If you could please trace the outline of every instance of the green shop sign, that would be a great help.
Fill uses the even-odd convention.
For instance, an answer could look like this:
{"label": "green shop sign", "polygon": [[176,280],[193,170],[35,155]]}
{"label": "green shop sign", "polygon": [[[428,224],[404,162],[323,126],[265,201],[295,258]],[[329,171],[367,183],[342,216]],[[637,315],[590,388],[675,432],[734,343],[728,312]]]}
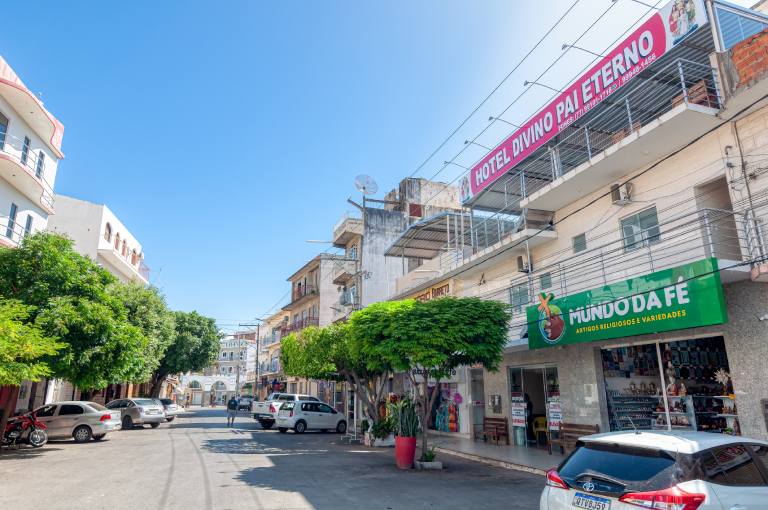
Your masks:
{"label": "green shop sign", "polygon": [[614,284],[560,298],[543,293],[539,296],[539,304],[527,308],[528,336],[529,348],[534,349],[632,336],[725,323],[728,318],[716,259],[709,258],[688,264],[660,271]]}

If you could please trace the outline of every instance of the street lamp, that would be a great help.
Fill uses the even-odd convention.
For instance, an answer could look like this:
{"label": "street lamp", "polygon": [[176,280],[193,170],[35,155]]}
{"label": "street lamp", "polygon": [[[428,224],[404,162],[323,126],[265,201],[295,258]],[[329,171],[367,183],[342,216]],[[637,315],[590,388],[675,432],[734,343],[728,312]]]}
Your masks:
{"label": "street lamp", "polygon": [[523,84],[524,86],[533,85],[537,85],[551,90],[555,92],[561,93],[563,91],[558,89],[557,89],[537,81],[530,81],[526,80]]}
{"label": "street lamp", "polygon": [[565,43],[562,46],[562,51],[564,51],[569,48],[577,49],[585,52],[595,56],[601,58],[605,57],[605,55],[599,54],[597,53],[582,47],[576,45]]}
{"label": "street lamp", "polygon": [[493,150],[492,149],[486,146],[476,142],[472,140],[468,140],[468,139],[464,141],[465,146],[466,145],[471,144],[476,145],[489,151]]}
{"label": "street lamp", "polygon": [[518,129],[522,127],[521,126],[510,122],[500,117],[490,116],[489,116],[488,120],[489,122],[494,121],[499,121],[507,124],[513,127]]}

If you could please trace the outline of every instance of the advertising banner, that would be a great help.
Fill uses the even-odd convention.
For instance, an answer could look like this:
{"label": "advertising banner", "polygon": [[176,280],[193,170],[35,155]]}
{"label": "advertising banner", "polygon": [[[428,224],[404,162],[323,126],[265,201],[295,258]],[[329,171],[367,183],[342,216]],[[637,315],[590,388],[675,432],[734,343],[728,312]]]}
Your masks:
{"label": "advertising banner", "polygon": [[528,336],[529,348],[534,349],[632,336],[718,324],[727,322],[726,308],[716,259],[709,258],[557,299],[553,294],[539,296],[539,304],[527,308]]}
{"label": "advertising banner", "polygon": [[524,398],[521,394],[512,394],[510,409],[511,417],[511,425],[514,427],[526,427],[526,405]]}
{"label": "advertising banner", "polygon": [[549,397],[547,404],[548,430],[552,431],[559,431],[562,423],[562,412],[560,400],[560,397]]}
{"label": "advertising banner", "polygon": [[629,36],[557,97],[475,165],[461,180],[461,198],[464,203],[489,186],[503,175],[612,94],[690,34],[707,22],[706,11],[703,0],[673,0],[654,14]]}

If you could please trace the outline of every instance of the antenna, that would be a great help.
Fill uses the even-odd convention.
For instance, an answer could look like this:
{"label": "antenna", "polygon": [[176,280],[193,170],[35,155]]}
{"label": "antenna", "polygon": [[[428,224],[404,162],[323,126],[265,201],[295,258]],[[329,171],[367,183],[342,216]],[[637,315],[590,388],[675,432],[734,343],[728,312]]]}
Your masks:
{"label": "antenna", "polygon": [[362,174],[355,177],[354,183],[356,188],[364,195],[370,195],[375,194],[378,190],[378,185],[375,181],[370,175]]}

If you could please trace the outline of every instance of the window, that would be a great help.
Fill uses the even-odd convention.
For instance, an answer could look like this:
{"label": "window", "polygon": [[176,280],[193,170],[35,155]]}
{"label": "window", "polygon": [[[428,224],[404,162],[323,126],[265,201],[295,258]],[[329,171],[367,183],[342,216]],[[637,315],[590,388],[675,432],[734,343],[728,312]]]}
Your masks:
{"label": "window", "polygon": [[111,242],[112,236],[112,228],[110,224],[111,223],[106,223],[104,234],[104,238],[107,242]]}
{"label": "window", "polygon": [[768,22],[756,17],[749,17],[744,13],[738,13],[719,4],[715,9],[719,27],[720,35],[724,50],[729,49],[738,43],[768,27]]}
{"label": "window", "polygon": [[513,285],[510,289],[509,294],[510,304],[512,307],[514,313],[520,313],[529,302],[528,286],[525,284],[520,284],[518,285]]}
{"label": "window", "polygon": [[11,205],[10,212],[7,223],[6,235],[9,239],[13,238],[15,227],[17,212],[18,208],[16,204],[12,203]]}
{"label": "window", "polygon": [[43,151],[39,151],[37,160],[36,165],[35,175],[39,178],[43,175],[45,158],[45,154]]}
{"label": "window", "polygon": [[586,250],[587,248],[586,235],[583,233],[572,238],[572,245],[574,253],[578,253]]}
{"label": "window", "polygon": [[652,207],[620,220],[621,231],[625,252],[647,246],[660,240],[660,233],[656,208]]}
{"label": "window", "polygon": [[127,252],[127,241],[125,240],[123,240],[122,244],[122,248],[121,252],[123,256],[126,256]]}
{"label": "window", "polygon": [[57,406],[55,405],[47,405],[40,408],[36,411],[36,415],[39,417],[48,417],[52,416],[55,412]]}
{"label": "window", "polygon": [[115,240],[114,249],[117,250],[119,249],[120,245],[120,236],[118,232],[115,236]]}
{"label": "window", "polygon": [[318,404],[314,403],[302,403],[301,406],[302,411],[311,412],[318,412]]}
{"label": "window", "polygon": [[31,142],[29,138],[25,136],[23,143],[21,155],[21,160],[20,160],[22,165],[26,165],[28,160],[30,146]]}
{"label": "window", "polygon": [[318,403],[320,404],[317,404],[319,411],[320,412],[334,414],[335,412],[331,407],[323,403]]}
{"label": "window", "polygon": [[31,234],[33,223],[33,218],[31,214],[28,214],[26,220],[24,230],[24,235],[27,236]]}
{"label": "window", "polygon": [[232,367],[230,367],[232,366],[228,367],[228,372],[231,373],[232,373]]}
{"label": "window", "polygon": [[735,486],[762,486],[766,483],[745,445],[737,444],[732,444],[714,449],[704,454],[703,463],[705,471],[711,482],[722,485]]}
{"label": "window", "polygon": [[84,414],[82,407],[78,405],[67,404],[63,404],[59,412],[59,416],[68,415],[75,415]]}
{"label": "window", "polygon": [[548,272],[543,274],[539,276],[540,282],[540,286],[541,290],[550,288],[552,286],[552,282],[551,273]]}
{"label": "window", "polygon": [[768,470],[768,447],[756,445],[752,445],[753,449],[754,455],[759,462]]}
{"label": "window", "polygon": [[8,123],[8,118],[0,112],[0,150],[3,150],[7,131]]}
{"label": "window", "polygon": [[357,244],[353,244],[350,248],[348,258],[355,260],[357,260],[358,251]]}

